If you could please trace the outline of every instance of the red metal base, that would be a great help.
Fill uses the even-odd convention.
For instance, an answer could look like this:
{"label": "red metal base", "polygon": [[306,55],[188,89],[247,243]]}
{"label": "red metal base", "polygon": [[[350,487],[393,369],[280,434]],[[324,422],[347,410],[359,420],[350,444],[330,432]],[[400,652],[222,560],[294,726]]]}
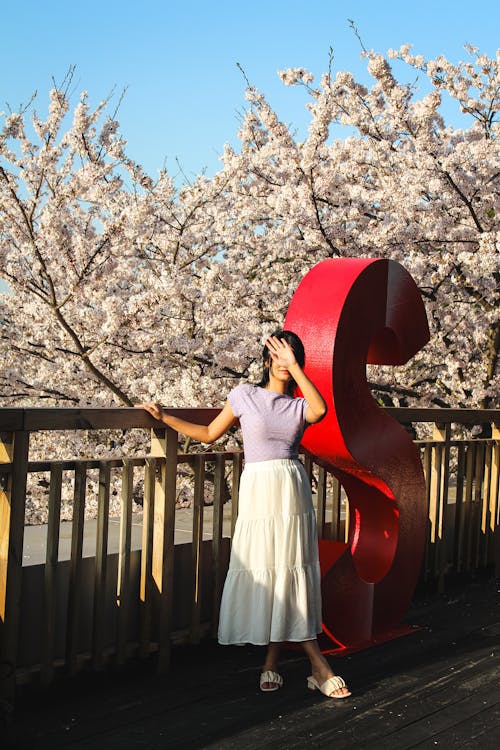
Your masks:
{"label": "red metal base", "polygon": [[422,629],[418,627],[404,624],[401,624],[397,627],[379,634],[374,634],[370,639],[346,646],[338,643],[334,636],[324,627],[324,631],[318,638],[318,642],[323,655],[345,656],[406,636],[411,635]]}

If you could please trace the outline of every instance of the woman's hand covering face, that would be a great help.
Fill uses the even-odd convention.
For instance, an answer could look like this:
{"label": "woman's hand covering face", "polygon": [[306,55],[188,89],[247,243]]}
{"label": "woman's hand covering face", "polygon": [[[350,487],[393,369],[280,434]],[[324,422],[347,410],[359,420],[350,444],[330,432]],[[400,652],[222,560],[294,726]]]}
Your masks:
{"label": "woman's hand covering face", "polygon": [[292,348],[287,341],[272,336],[266,341],[266,345],[273,360],[278,366],[287,369],[296,364],[296,358]]}

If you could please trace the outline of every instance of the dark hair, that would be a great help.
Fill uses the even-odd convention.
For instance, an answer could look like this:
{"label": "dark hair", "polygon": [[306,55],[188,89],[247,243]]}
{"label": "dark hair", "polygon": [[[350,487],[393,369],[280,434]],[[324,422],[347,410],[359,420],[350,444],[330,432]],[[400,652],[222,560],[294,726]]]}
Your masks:
{"label": "dark hair", "polygon": [[[298,364],[303,368],[305,361],[305,353],[303,344],[299,336],[291,331],[278,329],[270,335],[281,340],[285,340],[291,347],[295,355]],[[269,382],[270,363],[272,359],[267,345],[265,345],[262,352],[263,366],[262,377],[260,381],[257,385],[261,387],[266,387]],[[288,395],[293,396],[297,385],[292,377],[287,384],[287,391]]]}

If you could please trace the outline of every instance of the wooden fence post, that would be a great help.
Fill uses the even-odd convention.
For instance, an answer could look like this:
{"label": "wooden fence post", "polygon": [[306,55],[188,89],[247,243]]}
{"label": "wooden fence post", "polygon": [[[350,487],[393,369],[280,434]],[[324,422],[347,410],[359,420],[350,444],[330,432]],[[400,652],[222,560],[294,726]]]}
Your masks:
{"label": "wooden fence post", "polygon": [[464,494],[465,478],[466,456],[466,449],[464,443],[458,446],[457,460],[456,481],[455,506],[454,541],[453,550],[453,567],[456,572],[460,572],[463,564],[463,543],[465,530],[464,517]]}
{"label": "wooden fence post", "polygon": [[243,452],[234,453],[232,463],[233,471],[232,478],[231,501],[232,506],[231,511],[231,538],[232,538],[238,514],[239,504],[238,500],[239,498],[239,487],[242,470],[243,458]]}
{"label": "wooden fence post", "polygon": [[317,530],[318,538],[324,538],[325,534],[326,510],[326,478],[327,480],[326,469],[322,466],[318,466],[318,473],[317,496]]}
{"label": "wooden fence post", "polygon": [[330,540],[337,541],[341,541],[341,500],[342,488],[340,483],[336,476],[329,474],[329,482],[331,489],[331,501],[332,505],[331,512]]}
{"label": "wooden fence post", "polygon": [[421,454],[426,490],[426,505],[428,510],[426,542],[425,547],[423,565],[423,579],[426,584],[431,575],[431,532],[432,528],[430,516],[431,465],[434,448],[432,444],[423,445],[423,454]]}
{"label": "wooden fence post", "polygon": [[443,425],[435,423],[433,431],[433,439],[437,444],[434,449],[432,458],[431,473],[429,516],[431,535],[430,542],[434,547],[434,553],[432,557],[438,581],[438,590],[442,593],[444,589],[444,579],[447,567],[447,554],[445,534],[446,521],[445,517],[447,510],[449,483],[449,469],[451,422]]}
{"label": "wooden fence post", "polygon": [[221,566],[221,553],[223,530],[224,488],[224,474],[225,468],[224,455],[220,453],[216,455],[215,466],[213,516],[212,557],[213,581],[214,590],[212,622],[212,636],[217,637],[219,614],[223,582]]}
{"label": "wooden fence post", "polygon": [[151,648],[152,604],[154,585],[152,573],[153,543],[154,503],[155,479],[157,467],[157,461],[154,457],[146,460],[144,475],[143,513],[142,541],[141,546],[140,600],[140,655],[143,659],[150,654]]}
{"label": "wooden fence post", "polygon": [[106,612],[106,580],[108,552],[109,505],[110,487],[110,468],[108,463],[102,462],[100,467],[99,478],[98,510],[96,542],[94,591],[92,642],[92,655],[94,669],[101,669],[104,664],[104,632]]}
{"label": "wooden fence post", "polygon": [[53,463],[51,467],[49,493],[46,558],[44,576],[44,617],[42,671],[42,684],[47,685],[52,681],[54,673],[54,660],[56,633],[58,554],[59,547],[62,479],[62,467],[60,463]]}
{"label": "wooden fence post", "polygon": [[29,432],[17,431],[13,433],[0,434],[0,463],[10,463],[10,472],[5,478],[4,485],[0,490],[0,704],[4,713],[10,712],[15,696],[16,668],[21,596],[25,506],[29,444]]}
{"label": "wooden fence post", "polygon": [[85,506],[87,482],[87,462],[78,460],[75,464],[75,470],[71,540],[71,552],[67,612],[66,639],[66,664],[69,674],[75,674],[78,667],[78,660],[80,629],[80,610],[83,542]]}
{"label": "wooden fence post", "polygon": [[494,554],[495,575],[500,577],[500,508],[499,487],[500,465],[500,422],[496,423],[492,423],[492,438],[495,442],[492,447],[492,458],[490,482],[490,530],[493,536]]}
{"label": "wooden fence post", "polygon": [[132,510],[133,480],[133,466],[128,458],[123,460],[122,479],[121,508],[120,521],[118,572],[116,594],[117,617],[116,656],[116,663],[121,666],[126,659],[127,653],[128,621],[130,601],[130,568],[131,546]]}
{"label": "wooden fence post", "polygon": [[194,471],[195,477],[193,503],[192,566],[192,590],[190,636],[190,642],[199,644],[200,638],[201,596],[202,562],[203,526],[204,504],[205,460],[204,454],[196,454],[194,461]]}
{"label": "wooden fence post", "polygon": [[160,672],[166,671],[170,665],[171,637],[173,618],[174,550],[175,507],[176,501],[177,448],[178,433],[168,428],[152,431],[151,452],[154,457],[161,457],[155,482],[152,575],[159,594],[159,655],[158,668]]}

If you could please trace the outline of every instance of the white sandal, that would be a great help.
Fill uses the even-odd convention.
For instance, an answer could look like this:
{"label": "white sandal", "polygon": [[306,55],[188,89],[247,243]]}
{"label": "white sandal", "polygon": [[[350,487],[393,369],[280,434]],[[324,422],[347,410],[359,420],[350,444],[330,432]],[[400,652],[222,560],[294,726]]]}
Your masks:
{"label": "white sandal", "polygon": [[342,695],[332,695],[332,693],[341,689],[347,686],[344,680],[339,676],[335,676],[328,678],[321,686],[313,676],[309,676],[307,679],[307,685],[310,690],[319,690],[326,696],[335,699],[343,699],[348,697],[352,694],[349,692]]}
{"label": "white sandal", "polygon": [[[261,691],[266,692],[270,692],[275,691],[283,686],[283,680],[282,676],[275,672],[271,670],[266,670],[261,673],[260,678],[260,687]],[[274,685],[273,687],[263,687],[263,685],[268,683]]]}

